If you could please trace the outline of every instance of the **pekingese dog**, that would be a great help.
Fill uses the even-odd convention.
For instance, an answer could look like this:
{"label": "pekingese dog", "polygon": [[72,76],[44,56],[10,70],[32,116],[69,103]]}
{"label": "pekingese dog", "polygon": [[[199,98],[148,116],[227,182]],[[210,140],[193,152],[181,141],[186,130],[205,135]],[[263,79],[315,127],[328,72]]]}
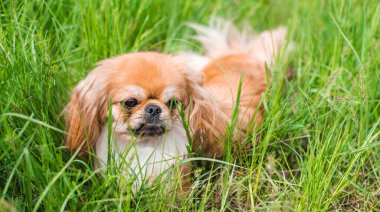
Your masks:
{"label": "pekingese dog", "polygon": [[[226,127],[231,120],[236,100],[240,94],[239,114],[236,129],[236,138],[254,123],[259,124],[262,120],[262,109],[259,104],[266,87],[266,64],[272,64],[277,52],[284,43],[286,32],[284,28],[279,28],[256,35],[247,33],[238,32],[230,22],[218,21],[208,27],[194,24],[190,26],[199,33],[195,37],[204,47],[206,51],[205,56],[187,52],[172,55],[150,52],[129,53],[100,61],[93,71],[75,87],[69,103],[66,108],[67,146],[73,150],[81,148],[83,152],[94,151],[96,155],[95,164],[96,168],[104,168],[111,161],[116,164],[123,162],[126,175],[135,175],[140,183],[144,181],[151,182],[165,170],[186,156],[189,139],[179,112],[183,110],[187,117],[194,150],[207,157],[222,158]],[[110,160],[111,155],[114,161]]]}

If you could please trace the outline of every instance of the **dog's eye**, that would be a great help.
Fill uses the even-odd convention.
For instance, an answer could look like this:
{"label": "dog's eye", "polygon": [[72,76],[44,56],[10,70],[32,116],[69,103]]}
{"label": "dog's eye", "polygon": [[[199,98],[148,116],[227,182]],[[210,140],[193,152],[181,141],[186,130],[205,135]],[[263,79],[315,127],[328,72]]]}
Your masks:
{"label": "dog's eye", "polygon": [[177,98],[173,98],[171,99],[166,103],[167,107],[171,109],[175,109],[178,105],[179,104],[179,100]]}
{"label": "dog's eye", "polygon": [[130,109],[134,107],[138,104],[138,102],[136,98],[132,98],[128,99],[122,102],[123,107],[127,109]]}

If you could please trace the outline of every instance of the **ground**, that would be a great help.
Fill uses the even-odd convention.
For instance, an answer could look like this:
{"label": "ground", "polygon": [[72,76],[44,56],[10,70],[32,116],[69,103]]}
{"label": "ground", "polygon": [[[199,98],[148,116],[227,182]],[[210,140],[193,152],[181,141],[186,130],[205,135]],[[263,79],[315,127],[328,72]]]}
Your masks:
{"label": "ground", "polygon": [[[36,0],[30,1],[0,0],[0,174],[0,210],[44,210],[48,211],[67,210],[73,211],[114,210],[192,210],[291,210],[304,211],[337,210],[380,210],[380,44],[380,3],[376,0],[297,1],[293,0],[248,0],[202,1],[192,0],[170,1],[165,0],[117,1]],[[249,26],[256,31],[282,26],[288,27],[288,40],[293,43],[293,51],[286,55],[288,63],[280,62],[267,73],[272,77],[272,82],[264,96],[265,117],[263,124],[251,131],[246,140],[253,148],[239,151],[219,161],[196,157],[200,162],[196,168],[193,179],[193,189],[185,198],[163,192],[164,185],[143,189],[133,196],[128,189],[120,190],[116,184],[123,175],[113,168],[102,176],[94,172],[91,162],[74,156],[64,148],[64,124],[62,112],[73,86],[89,72],[99,60],[122,53],[140,51],[157,51],[171,53],[186,49],[202,52],[200,44],[190,39],[194,32],[185,25],[189,22],[208,24],[209,18],[217,16],[232,20],[241,28]],[[293,71],[293,79],[287,80],[285,76],[290,67]],[[280,55],[278,61],[284,59],[285,55]]]}

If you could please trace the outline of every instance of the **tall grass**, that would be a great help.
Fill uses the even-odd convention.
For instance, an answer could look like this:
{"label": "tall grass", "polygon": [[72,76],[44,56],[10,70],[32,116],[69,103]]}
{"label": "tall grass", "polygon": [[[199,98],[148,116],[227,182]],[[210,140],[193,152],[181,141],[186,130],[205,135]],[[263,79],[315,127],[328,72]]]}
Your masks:
{"label": "tall grass", "polygon": [[[253,209],[310,211],[325,210],[378,210],[380,206],[380,42],[380,3],[376,0],[299,1],[285,0],[231,1],[168,1],[162,0],[120,1],[54,0],[32,1],[0,0],[0,190],[0,210],[44,210],[48,211],[67,210],[173,210],[249,210]],[[194,167],[193,189],[187,197],[179,197],[164,192],[166,184],[143,188],[135,196],[128,190],[120,190],[116,184],[118,179],[125,177],[122,173],[110,171],[102,175],[94,172],[92,164],[64,150],[63,118],[61,113],[73,86],[89,72],[99,60],[122,53],[138,51],[157,51],[171,53],[186,49],[202,52],[201,46],[190,39],[193,32],[185,26],[187,22],[207,23],[211,16],[219,16],[234,20],[241,27],[246,22],[257,31],[285,24],[289,30],[288,37],[294,44],[294,51],[288,56],[289,64],[279,63],[269,71],[273,81],[264,96],[265,119],[262,125],[252,130],[244,142],[251,144],[252,148],[236,152],[229,152],[223,161],[208,160],[208,165]],[[289,65],[293,70],[295,77],[288,82],[285,76]],[[207,161],[203,157],[188,160]]]}

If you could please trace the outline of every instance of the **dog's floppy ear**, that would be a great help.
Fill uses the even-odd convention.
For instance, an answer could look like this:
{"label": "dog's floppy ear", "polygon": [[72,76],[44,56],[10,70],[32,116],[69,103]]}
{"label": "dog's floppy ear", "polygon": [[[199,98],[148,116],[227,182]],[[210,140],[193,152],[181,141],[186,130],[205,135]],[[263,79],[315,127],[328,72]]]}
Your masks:
{"label": "dog's floppy ear", "polygon": [[188,102],[187,112],[188,110],[190,126],[194,137],[193,148],[198,154],[210,157],[222,158],[224,149],[224,143],[219,141],[224,134],[228,120],[219,106],[203,86],[203,72],[199,70],[193,70],[190,66],[185,66],[185,77],[187,82]]}
{"label": "dog's floppy ear", "polygon": [[107,69],[107,61],[99,62],[99,66],[95,69],[83,80],[75,87],[68,104],[65,109],[66,117],[66,129],[67,135],[66,142],[66,146],[73,150],[75,150],[82,146],[82,150],[80,151],[82,155],[90,148],[94,145],[100,133],[103,122],[106,117],[107,106],[107,81],[108,77],[106,67]]}

